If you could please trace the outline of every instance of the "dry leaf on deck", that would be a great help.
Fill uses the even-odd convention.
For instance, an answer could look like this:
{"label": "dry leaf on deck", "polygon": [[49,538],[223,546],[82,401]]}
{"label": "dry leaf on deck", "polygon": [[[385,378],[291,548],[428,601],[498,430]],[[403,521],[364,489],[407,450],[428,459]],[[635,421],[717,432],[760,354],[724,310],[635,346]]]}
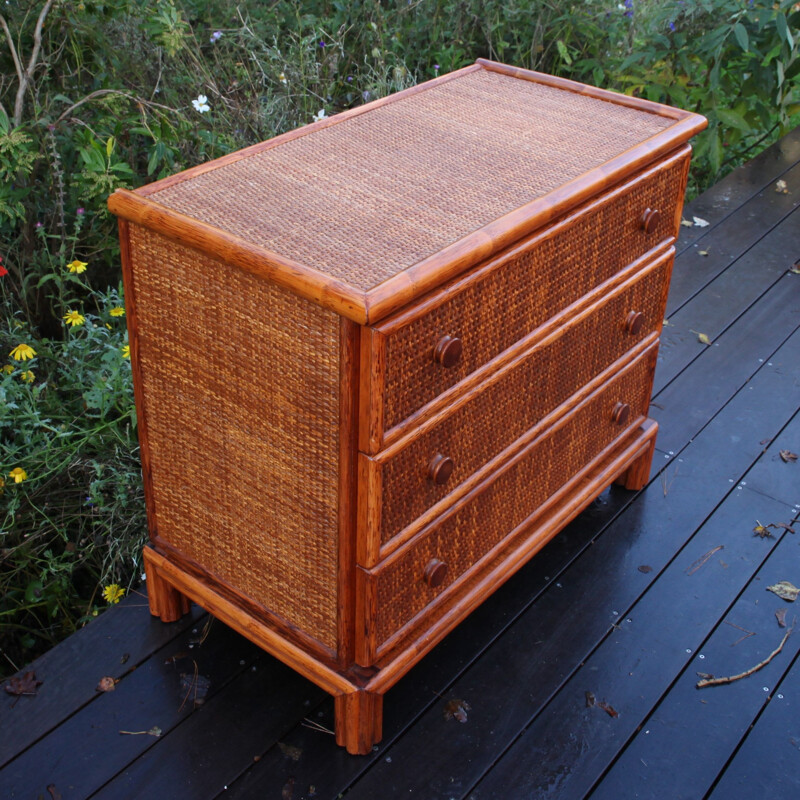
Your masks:
{"label": "dry leaf on deck", "polygon": [[694,225],[695,224],[691,221],[686,219],[682,219],[681,221],[681,225],[684,226],[689,227],[693,227]]}
{"label": "dry leaf on deck", "polygon": [[11,678],[5,685],[5,691],[10,694],[17,696],[36,696],[37,688],[44,682],[37,679],[34,671],[27,671],[24,675]]}
{"label": "dry leaf on deck", "polygon": [[701,250],[697,253],[701,256],[705,257],[709,255],[709,252],[706,250]]}
{"label": "dry leaf on deck", "polygon": [[775,612],[775,615],[779,626],[785,629],[786,625],[785,619],[787,611],[787,608],[783,608]]}
{"label": "dry leaf on deck", "polygon": [[293,762],[298,762],[302,754],[302,749],[298,747],[281,742],[277,742],[278,746],[282,753]]}
{"label": "dry leaf on deck", "polygon": [[467,712],[471,710],[471,707],[468,702],[460,699],[449,700],[444,707],[444,716],[445,720],[455,719],[461,723],[467,723]]}
{"label": "dry leaf on deck", "polygon": [[777,193],[788,194],[787,182],[781,179],[776,182],[775,187],[775,192]]}
{"label": "dry leaf on deck", "polygon": [[788,450],[780,450],[779,453],[781,459],[786,463],[792,462],[796,462],[798,458],[798,455]]}
{"label": "dry leaf on deck", "polygon": [[638,568],[639,571],[645,574],[647,574],[653,571],[653,568],[649,565],[640,565]]}
{"label": "dry leaf on deck", "polygon": [[775,527],[771,525],[769,526],[764,526],[758,520],[756,525],[753,530],[754,535],[759,537],[763,539],[768,538],[774,538],[773,534],[769,531],[769,527]]}
{"label": "dry leaf on deck", "polygon": [[100,692],[104,692],[113,691],[117,682],[119,682],[112,677],[108,676],[103,676],[100,680],[96,687],[96,691]]}
{"label": "dry leaf on deck", "polygon": [[791,602],[795,601],[800,591],[798,588],[788,581],[781,581],[771,586],[767,587],[767,590],[772,592],[783,599]]}
{"label": "dry leaf on deck", "polygon": [[595,704],[603,710],[610,716],[613,718],[618,718],[619,714],[612,706],[604,701],[600,701]]}
{"label": "dry leaf on deck", "polygon": [[709,222],[703,219],[693,215],[693,222],[695,226],[701,227],[705,227],[709,226]]}

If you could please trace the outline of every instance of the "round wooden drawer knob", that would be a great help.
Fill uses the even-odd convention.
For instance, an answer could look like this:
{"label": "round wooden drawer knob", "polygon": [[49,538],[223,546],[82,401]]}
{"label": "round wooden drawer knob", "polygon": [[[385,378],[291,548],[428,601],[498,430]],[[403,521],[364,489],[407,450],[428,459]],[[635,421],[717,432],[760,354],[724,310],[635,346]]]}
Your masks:
{"label": "round wooden drawer knob", "polygon": [[612,419],[614,423],[621,425],[625,425],[628,421],[630,417],[630,406],[626,403],[620,402],[616,403],[612,412]]}
{"label": "round wooden drawer knob", "polygon": [[427,585],[433,588],[440,586],[445,579],[448,567],[446,563],[438,559],[434,558],[429,561],[424,572],[424,579]]}
{"label": "round wooden drawer knob", "polygon": [[452,459],[441,454],[436,454],[429,464],[428,471],[428,476],[436,485],[442,485],[446,483],[451,476],[454,466]]}
{"label": "round wooden drawer knob", "polygon": [[641,332],[644,322],[644,317],[643,313],[635,311],[630,311],[625,320],[625,330],[629,333],[635,335]]}
{"label": "round wooden drawer knob", "polygon": [[661,215],[659,211],[656,209],[647,208],[642,215],[641,224],[644,231],[648,234],[653,233],[659,223]]}
{"label": "round wooden drawer knob", "polygon": [[435,347],[433,357],[436,362],[447,368],[451,368],[459,362],[462,354],[462,341],[458,338],[445,335],[437,342]]}

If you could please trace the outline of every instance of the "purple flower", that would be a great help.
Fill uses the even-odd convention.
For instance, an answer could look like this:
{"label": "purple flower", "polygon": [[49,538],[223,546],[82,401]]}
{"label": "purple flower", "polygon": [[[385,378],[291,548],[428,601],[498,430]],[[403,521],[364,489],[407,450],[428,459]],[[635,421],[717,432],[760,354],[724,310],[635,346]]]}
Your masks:
{"label": "purple flower", "polygon": [[213,32],[211,36],[210,37],[210,42],[212,43],[216,43],[223,35],[222,31],[216,30],[218,31]]}
{"label": "purple flower", "polygon": [[353,78],[352,76],[347,76],[346,80],[347,80],[348,83],[352,82]]}
{"label": "purple flower", "polygon": [[79,215],[79,216],[84,214],[85,213],[85,209],[82,207],[78,207],[76,210],[76,214]]}
{"label": "purple flower", "polygon": [[364,101],[365,102],[366,102],[370,100],[371,94],[369,91],[365,91],[362,93],[362,97]]}
{"label": "purple flower", "polygon": [[320,48],[324,48],[326,46],[324,41],[320,40],[319,42],[319,46]]}
{"label": "purple flower", "polygon": [[669,24],[669,28],[673,33],[675,30],[675,24],[674,22],[670,22]]}
{"label": "purple flower", "polygon": [[439,71],[440,67],[440,65],[438,64],[434,64],[434,67],[433,67],[435,71]]}
{"label": "purple flower", "polygon": [[39,221],[38,220],[35,227],[38,229],[43,227],[43,223]]}

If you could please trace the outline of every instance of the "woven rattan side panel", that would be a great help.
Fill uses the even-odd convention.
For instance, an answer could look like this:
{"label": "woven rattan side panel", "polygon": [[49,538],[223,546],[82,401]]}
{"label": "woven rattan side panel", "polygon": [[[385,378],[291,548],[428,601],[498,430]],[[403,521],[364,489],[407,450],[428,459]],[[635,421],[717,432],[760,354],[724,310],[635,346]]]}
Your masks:
{"label": "woven rattan side panel", "polygon": [[[631,404],[631,421],[646,415],[658,347],[654,344],[646,353],[595,394],[557,429],[534,444],[521,459],[503,473],[481,493],[447,517],[399,556],[376,570],[377,594],[377,642],[383,642],[425,607],[532,513],[548,498],[624,431],[611,420],[611,412],[617,400]],[[428,587],[422,580],[425,568],[432,558],[440,559],[449,565],[445,582],[436,589]]]}
{"label": "woven rattan side panel", "polygon": [[[674,212],[681,200],[688,155],[635,183],[621,196],[580,216],[575,222],[549,238],[536,238],[529,248],[482,279],[475,281],[428,313],[386,337],[386,383],[384,422],[386,431],[557,313],[674,233]],[[463,339],[463,354],[457,366],[445,370],[430,357],[437,341],[445,334]],[[640,229],[641,214],[646,207],[661,209],[661,221],[650,235]]]}
{"label": "woven rattan side panel", "polygon": [[264,280],[179,245],[158,234],[134,225],[130,227],[131,258],[137,313],[140,368],[152,469],[153,499],[158,537],[257,603],[332,648],[336,646],[337,498],[339,385],[339,317]]}
{"label": "woven rattan side panel", "polygon": [[[636,344],[661,326],[666,298],[666,286],[672,260],[671,256],[659,262],[631,287],[612,298],[598,310],[534,350],[438,425],[419,437],[383,465],[383,490],[381,538],[384,543],[450,492],[479,468],[539,422],[542,417],[557,407]],[[437,485],[427,477],[427,466],[438,452],[453,459],[454,471],[446,485]],[[633,309],[643,313],[646,320],[636,335],[624,331],[625,316]]]}

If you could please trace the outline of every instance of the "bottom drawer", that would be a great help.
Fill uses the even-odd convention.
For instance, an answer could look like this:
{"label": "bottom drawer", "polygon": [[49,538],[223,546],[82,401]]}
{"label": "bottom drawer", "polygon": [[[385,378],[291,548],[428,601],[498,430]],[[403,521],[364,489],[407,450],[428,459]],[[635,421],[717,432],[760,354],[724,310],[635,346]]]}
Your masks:
{"label": "bottom drawer", "polygon": [[[558,421],[484,483],[477,487],[401,548],[371,570],[360,569],[358,592],[364,592],[362,608],[375,618],[366,624],[367,637],[378,646],[422,612],[434,613],[435,600],[497,544],[535,512],[543,503],[588,463],[633,427],[640,425],[647,413],[658,346],[656,342],[607,382],[599,387],[569,414]],[[630,407],[626,420],[618,419],[619,403]]]}

